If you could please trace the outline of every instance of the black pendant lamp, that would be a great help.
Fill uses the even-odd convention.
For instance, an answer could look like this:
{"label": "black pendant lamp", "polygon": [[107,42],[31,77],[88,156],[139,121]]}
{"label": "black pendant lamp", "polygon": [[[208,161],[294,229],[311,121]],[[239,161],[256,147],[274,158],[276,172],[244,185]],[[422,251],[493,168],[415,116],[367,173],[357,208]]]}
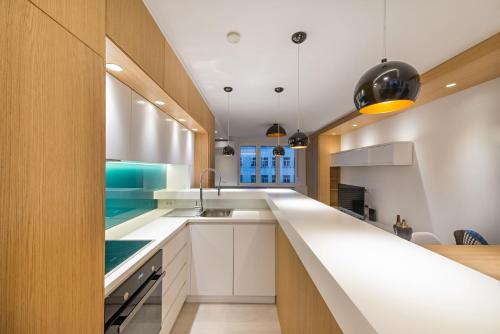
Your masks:
{"label": "black pendant lamp", "polygon": [[307,148],[309,141],[307,135],[300,131],[300,45],[306,40],[307,34],[301,31],[293,34],[291,39],[293,43],[297,44],[297,125],[297,132],[292,135],[288,140],[290,148],[294,149],[298,149]]}
{"label": "black pendant lamp", "polygon": [[[274,147],[272,152],[274,157],[280,157],[285,155],[285,151],[283,147],[280,145],[280,141],[279,139],[283,135],[280,135],[276,136],[278,139],[278,145]],[[277,94],[278,98],[278,115],[280,112],[281,107],[280,98],[280,94],[284,91],[283,87],[277,87],[274,89]],[[282,134],[283,132],[285,136],[287,134],[286,133],[285,129],[280,126],[278,121],[278,123],[274,124],[276,125],[278,129],[282,129]]]}
{"label": "black pendant lamp", "polygon": [[274,123],[271,127],[270,126],[266,132],[266,136],[269,137],[273,138],[276,137],[282,137],[287,135],[285,129],[278,124],[279,123]]}
{"label": "black pendant lamp", "polygon": [[233,88],[228,86],[223,88],[225,89],[224,90],[227,94],[227,137],[228,145],[226,145],[223,149],[223,155],[226,156],[234,156],[235,152],[234,148],[233,147],[229,145],[230,137],[229,128],[230,120],[229,122],[230,112],[230,93],[232,92]]}
{"label": "black pendant lamp", "polygon": [[[398,61],[389,61],[384,57],[380,63],[363,74],[356,86],[354,93],[354,103],[358,111],[365,114],[377,114],[393,112],[407,108],[413,105],[416,100],[420,90],[420,76],[416,69],[410,65],[406,63]],[[386,39],[386,26],[387,0],[384,0],[384,53],[387,54]]]}

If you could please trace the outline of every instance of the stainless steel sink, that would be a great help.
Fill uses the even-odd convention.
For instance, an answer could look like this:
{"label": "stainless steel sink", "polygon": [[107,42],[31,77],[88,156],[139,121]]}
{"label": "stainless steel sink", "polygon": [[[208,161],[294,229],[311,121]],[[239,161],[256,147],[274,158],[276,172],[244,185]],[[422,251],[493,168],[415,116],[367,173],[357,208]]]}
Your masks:
{"label": "stainless steel sink", "polygon": [[177,208],[166,214],[162,216],[165,217],[198,217],[200,214],[200,210],[196,208]]}
{"label": "stainless steel sink", "polygon": [[201,214],[200,216],[203,217],[230,217],[232,214],[233,209],[205,209]]}

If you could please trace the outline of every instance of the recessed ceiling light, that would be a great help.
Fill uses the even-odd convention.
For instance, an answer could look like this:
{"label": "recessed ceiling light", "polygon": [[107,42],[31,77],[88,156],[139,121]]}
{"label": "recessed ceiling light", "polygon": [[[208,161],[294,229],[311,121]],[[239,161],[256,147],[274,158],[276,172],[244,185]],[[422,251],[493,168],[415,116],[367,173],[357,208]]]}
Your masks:
{"label": "recessed ceiling light", "polygon": [[238,32],[232,31],[230,32],[228,32],[226,36],[228,42],[234,44],[239,43],[241,38],[240,34]]}
{"label": "recessed ceiling light", "polygon": [[170,118],[165,118],[165,121],[170,122],[172,122],[172,119]]}
{"label": "recessed ceiling light", "polygon": [[352,124],[353,127],[357,127],[359,125],[357,124]]}
{"label": "recessed ceiling light", "polygon": [[336,132],[332,132],[331,135],[336,135],[337,133]]}
{"label": "recessed ceiling light", "polygon": [[146,101],[140,100],[136,101],[137,103],[138,104],[142,104],[140,105],[146,104]]}
{"label": "recessed ceiling light", "polygon": [[124,71],[122,70],[124,69],[120,66],[116,64],[111,63],[107,63],[106,66],[107,69],[111,71],[118,72]]}
{"label": "recessed ceiling light", "polygon": [[154,104],[161,105],[165,105],[165,102],[158,100],[154,102],[156,103]]}
{"label": "recessed ceiling light", "polygon": [[195,128],[190,129],[195,132],[197,132],[199,130]]}
{"label": "recessed ceiling light", "polygon": [[457,85],[456,83],[450,83],[445,86],[448,88],[449,88],[453,87]]}
{"label": "recessed ceiling light", "polygon": [[186,119],[182,118],[177,119],[181,122],[186,122]]}

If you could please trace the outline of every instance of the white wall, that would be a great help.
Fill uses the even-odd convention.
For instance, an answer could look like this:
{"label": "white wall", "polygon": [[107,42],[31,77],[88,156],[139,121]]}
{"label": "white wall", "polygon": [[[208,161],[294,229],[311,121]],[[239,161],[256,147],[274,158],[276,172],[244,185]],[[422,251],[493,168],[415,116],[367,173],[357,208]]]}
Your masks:
{"label": "white wall", "polygon": [[498,100],[500,96],[500,79],[496,79],[405,112],[383,121],[341,136],[341,146],[342,150],[395,141],[413,141],[415,149],[414,166],[346,167],[341,168],[341,182],[356,185],[368,187],[368,204],[377,209],[379,221],[386,224],[394,224],[396,214],[401,214],[416,231],[430,231],[436,233],[445,243],[455,243],[452,234],[455,229],[471,228],[478,231],[491,243],[500,243],[500,104]]}
{"label": "white wall", "polygon": [[[215,162],[215,167],[222,176],[224,186],[239,186],[239,146],[251,145],[260,146],[260,145],[271,146],[277,145],[277,139],[266,138],[263,132],[263,136],[258,138],[245,138],[231,137],[232,146],[235,148],[235,156],[231,157],[226,157],[222,155],[222,149],[216,149]],[[294,187],[298,192],[306,193],[306,156],[304,148],[296,151],[297,157],[296,173],[297,173],[296,183]],[[288,142],[288,138],[280,138],[280,143],[282,146],[286,146]],[[283,185],[262,184],[264,185],[255,184],[255,186],[270,187]],[[244,184],[244,186],[253,186],[248,184]]]}

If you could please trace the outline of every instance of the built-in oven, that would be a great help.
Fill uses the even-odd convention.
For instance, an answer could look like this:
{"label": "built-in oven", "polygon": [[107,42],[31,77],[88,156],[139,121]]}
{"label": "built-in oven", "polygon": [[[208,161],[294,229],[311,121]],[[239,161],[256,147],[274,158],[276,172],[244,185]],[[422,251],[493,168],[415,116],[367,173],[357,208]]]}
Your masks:
{"label": "built-in oven", "polygon": [[105,299],[105,334],[125,333],[126,334],[158,334],[161,328],[161,297],[162,281],[165,274],[162,268],[162,252],[161,250],[151,257],[147,262],[116,289]]}

